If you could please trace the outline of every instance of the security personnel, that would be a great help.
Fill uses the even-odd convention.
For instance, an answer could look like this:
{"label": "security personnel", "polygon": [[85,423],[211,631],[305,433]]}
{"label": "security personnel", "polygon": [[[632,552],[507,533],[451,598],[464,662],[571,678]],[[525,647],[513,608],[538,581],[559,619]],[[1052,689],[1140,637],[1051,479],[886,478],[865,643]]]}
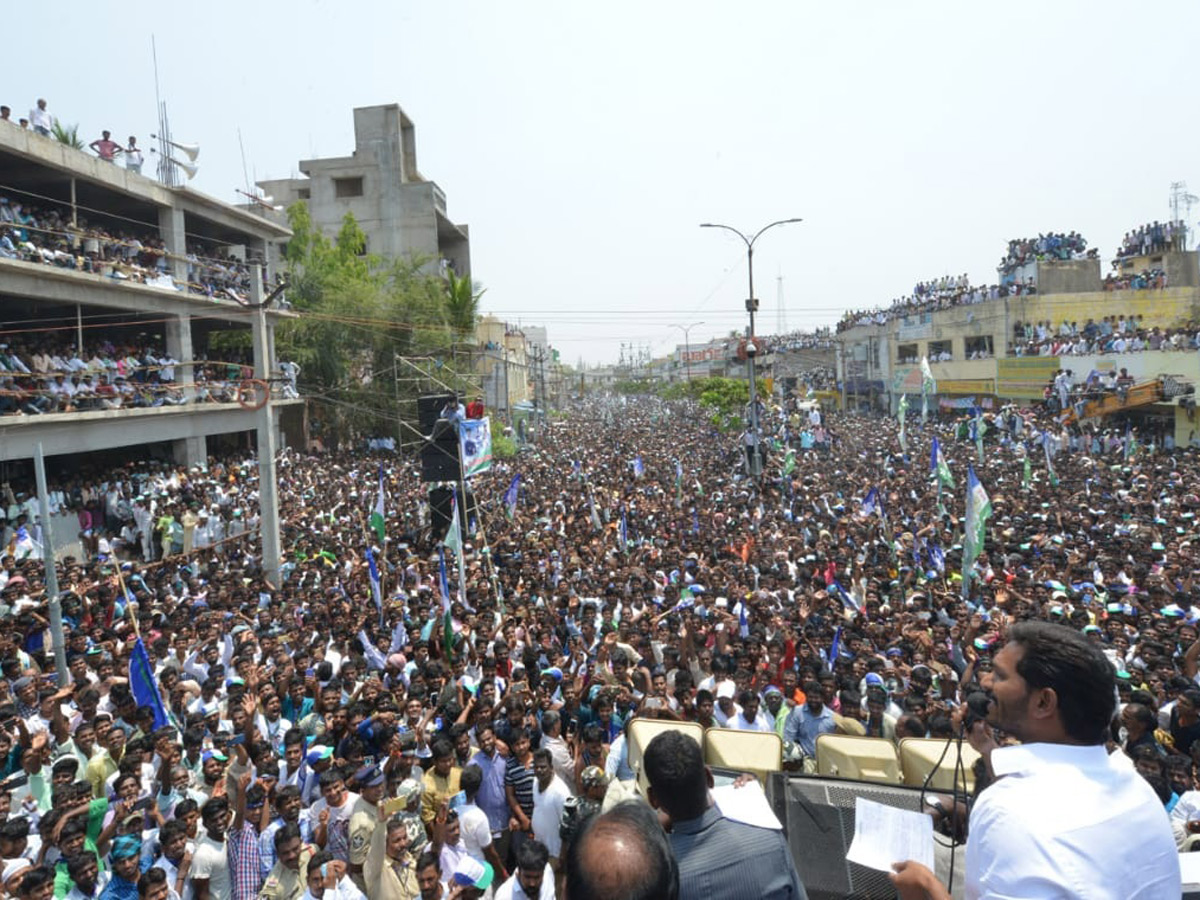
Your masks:
{"label": "security personnel", "polygon": [[372,835],[379,821],[378,804],[382,801],[386,787],[386,776],[377,764],[360,768],[354,777],[360,791],[349,819],[349,874],[355,885],[362,891],[369,894],[362,871],[370,849]]}

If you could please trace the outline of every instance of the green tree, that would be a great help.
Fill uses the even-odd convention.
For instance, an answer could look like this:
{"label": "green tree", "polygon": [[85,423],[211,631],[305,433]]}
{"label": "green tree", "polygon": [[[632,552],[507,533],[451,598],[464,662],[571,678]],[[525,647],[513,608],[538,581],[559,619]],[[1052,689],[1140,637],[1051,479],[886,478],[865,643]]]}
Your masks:
{"label": "green tree", "polygon": [[[700,402],[713,425],[726,430],[741,430],[742,420],[749,398],[749,386],[746,380],[723,377],[710,377],[688,381],[652,386],[646,381],[618,382],[613,389],[623,393],[654,393],[667,400],[691,399]],[[764,384],[760,381],[756,384],[760,398],[767,399],[769,395]]]}
{"label": "green tree", "polygon": [[[398,356],[444,359],[451,349],[452,331],[443,280],[422,272],[419,259],[387,261],[365,252],[367,238],[353,216],[347,213],[333,241],[314,226],[307,205],[300,201],[287,210],[293,234],[284,252],[290,282],[289,297],[299,317],[281,323],[277,331],[277,356],[299,363],[303,393],[324,405],[321,415],[340,437],[370,433],[397,433],[397,420],[406,412],[415,417],[410,401],[419,391],[405,367],[397,380]],[[459,388],[464,388],[451,368],[438,368],[438,377]]]}
{"label": "green tree", "polygon": [[470,338],[474,335],[478,312],[479,300],[487,289],[481,289],[466,276],[460,276],[452,269],[448,269],[446,279],[446,303],[450,326],[458,339]]}
{"label": "green tree", "polygon": [[[445,299],[448,322],[454,339],[453,355],[456,365],[460,365],[462,347],[473,347],[475,343],[475,329],[478,316],[479,300],[485,291],[474,284],[468,276],[459,276],[452,268],[447,270],[445,285]],[[471,357],[468,350],[466,365],[471,365]]]}

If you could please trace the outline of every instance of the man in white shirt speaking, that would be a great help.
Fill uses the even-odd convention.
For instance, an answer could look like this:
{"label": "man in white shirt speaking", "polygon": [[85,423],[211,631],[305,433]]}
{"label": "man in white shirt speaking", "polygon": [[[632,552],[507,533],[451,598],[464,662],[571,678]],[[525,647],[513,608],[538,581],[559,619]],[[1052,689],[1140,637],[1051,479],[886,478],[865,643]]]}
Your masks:
{"label": "man in white shirt speaking", "polygon": [[[990,898],[1109,900],[1146,900],[1181,896],[1180,867],[1169,820],[1161,802],[1122,752],[1108,754],[1105,745],[1115,708],[1115,671],[1098,646],[1070,627],[1042,622],[1022,622],[1011,627],[1007,644],[995,655],[988,723],[1022,740],[1020,746],[998,747],[987,725],[979,723],[970,731],[971,744],[984,755],[996,780],[979,795],[971,812],[966,864],[966,896],[971,900]],[[911,861],[897,863],[893,879],[903,900],[949,900],[950,895],[927,868]]]}

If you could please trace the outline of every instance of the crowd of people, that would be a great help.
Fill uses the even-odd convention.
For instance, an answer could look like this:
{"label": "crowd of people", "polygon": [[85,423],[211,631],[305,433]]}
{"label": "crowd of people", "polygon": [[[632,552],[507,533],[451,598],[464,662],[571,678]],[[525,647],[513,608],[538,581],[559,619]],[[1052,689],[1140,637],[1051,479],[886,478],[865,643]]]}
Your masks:
{"label": "crowd of people", "polygon": [[[1038,293],[1036,281],[1030,274],[1018,275],[1018,270],[1038,260],[1064,260],[1098,257],[1098,250],[1087,247],[1087,240],[1073,230],[1068,234],[1049,233],[1036,238],[1010,241],[1007,252],[1000,264],[1001,284],[986,286],[972,286],[967,275],[948,276],[917,283],[910,294],[894,299],[889,306],[869,310],[847,311],[836,327],[837,334],[857,326],[882,325],[894,320],[928,315],[933,312],[1008,297],[1017,297]],[[1154,223],[1127,234],[1118,257],[1113,262],[1114,271],[1105,277],[1101,286],[1104,291],[1162,289],[1168,286],[1167,272],[1160,267],[1149,267],[1137,272],[1123,270],[1122,263],[1125,258],[1182,246],[1184,235],[1179,225]]]}
{"label": "crowd of people", "polygon": [[[0,416],[34,415],[128,408],[142,408],[210,402],[236,402],[241,385],[254,374],[250,362],[231,351],[229,361],[176,360],[157,343],[140,336],[137,340],[106,340],[84,347],[55,338],[30,339],[25,335],[4,338],[0,346]],[[192,383],[185,386],[180,370],[184,363],[192,367]],[[296,394],[293,382],[283,385],[289,396]]]}
{"label": "crowd of people", "polygon": [[912,296],[919,299],[950,297],[971,291],[970,280],[966,273],[956,277],[947,275],[925,282],[918,282],[913,289]]}
{"label": "crowd of people", "polygon": [[1161,224],[1157,220],[1126,233],[1123,238],[1117,255],[1119,259],[1162,252],[1186,250],[1186,225],[1181,221],[1169,221]]}
{"label": "crowd of people", "polygon": [[810,330],[795,330],[782,334],[767,335],[763,338],[772,350],[781,351],[794,351],[816,349],[829,349],[833,347],[833,343],[829,327]]}
{"label": "crowd of people", "polygon": [[1114,260],[1114,266],[1118,271],[1108,274],[1103,283],[1103,289],[1107,291],[1130,290],[1163,289],[1169,286],[1166,271],[1158,267],[1145,268],[1140,272],[1127,272],[1119,270],[1119,261]]}
{"label": "crowd of people", "polygon": [[185,282],[181,285],[170,275],[169,254],[162,239],[152,230],[132,227],[113,227],[72,215],[70,208],[45,200],[35,204],[23,202],[15,197],[0,195],[0,259],[17,259],[85,272],[116,280],[151,284],[215,298],[244,300],[250,289],[250,268],[246,261],[231,255],[227,249],[192,241],[187,246]]}
{"label": "crowd of people", "polygon": [[[791,768],[811,769],[818,735],[835,732],[889,739],[953,735],[967,694],[988,684],[1008,636],[1028,621],[1057,623],[1108,656],[1121,707],[1105,731],[1109,752],[1128,754],[1174,816],[1181,841],[1199,829],[1196,556],[1199,456],[1130,428],[1119,453],[1041,409],[988,414],[986,435],[972,434],[968,418],[908,426],[906,455],[894,421],[763,404],[764,477],[747,477],[740,448],[691,403],[612,398],[583,401],[528,450],[474,477],[461,540],[462,580],[449,549],[441,566],[435,516],[412,459],[363,453],[281,454],[278,469],[284,562],[278,574],[264,572],[258,540],[258,470],[251,458],[211,459],[204,469],[134,461],[113,472],[84,467],[50,486],[56,510],[77,510],[87,553],[59,564],[69,675],[55,682],[33,486],[9,484],[0,562],[0,742],[8,747],[0,782],[2,879],[9,896],[256,898],[396,898],[642,896],[634,893],[572,893],[572,883],[602,877],[584,850],[613,829],[638,829],[687,897],[714,896],[703,884],[763,885],[760,896],[802,896],[802,882],[776,832],[740,825],[704,802],[703,771],[679,746],[645,756],[654,801],[673,824],[668,837],[629,795],[628,723],[645,716],[780,733]],[[991,499],[980,555],[964,560],[962,503],[970,462]],[[930,476],[932,438],[939,437],[953,486]],[[612,856],[609,877],[632,876],[640,860]]]}
{"label": "crowd of people", "polygon": [[[969,283],[960,288],[959,283],[965,276],[959,279],[949,278],[934,282],[919,283],[912,294],[894,299],[889,307],[881,307],[874,310],[856,311],[847,311],[836,327],[838,333],[861,325],[882,325],[894,320],[927,315],[933,312],[1013,296],[1025,296],[1037,293],[1037,285],[1031,276],[1019,281],[987,286],[970,287]],[[947,287],[942,288],[943,281]]]}
{"label": "crowd of people", "polygon": [[1067,260],[1098,256],[1098,251],[1094,248],[1089,251],[1086,238],[1074,231],[1067,234],[1053,233],[1040,234],[1035,238],[1009,240],[1006,254],[1002,257],[997,269],[1006,280],[1017,270],[1039,260]]}
{"label": "crowd of people", "polygon": [[1063,321],[1056,329],[1049,320],[1032,323],[1015,322],[1009,356],[1073,356],[1104,354],[1122,354],[1148,350],[1163,351],[1194,351],[1200,347],[1200,328],[1189,325],[1173,328],[1145,327],[1142,314],[1128,316],[1121,314],[1114,316],[1104,316],[1098,321],[1089,318],[1081,328],[1076,321]]}

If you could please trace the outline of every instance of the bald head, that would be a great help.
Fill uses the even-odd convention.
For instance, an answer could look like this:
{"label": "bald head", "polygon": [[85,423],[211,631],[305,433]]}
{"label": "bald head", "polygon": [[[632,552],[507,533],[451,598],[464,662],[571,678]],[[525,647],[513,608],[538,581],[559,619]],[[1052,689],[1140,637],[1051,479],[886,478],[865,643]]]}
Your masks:
{"label": "bald head", "polygon": [[[567,860],[566,897],[581,900],[677,900],[679,884],[678,869],[666,836],[654,811],[644,802],[636,800],[620,804],[607,813],[592,818],[569,848]],[[613,865],[614,858],[622,861],[621,866]]]}

